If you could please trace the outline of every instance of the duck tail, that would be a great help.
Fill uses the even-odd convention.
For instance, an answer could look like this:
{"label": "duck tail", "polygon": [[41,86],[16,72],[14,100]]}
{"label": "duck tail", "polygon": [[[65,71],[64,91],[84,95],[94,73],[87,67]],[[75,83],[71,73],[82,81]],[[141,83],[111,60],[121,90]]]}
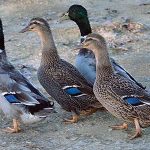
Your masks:
{"label": "duck tail", "polygon": [[39,101],[39,104],[36,104],[36,106],[29,106],[28,109],[31,114],[34,114],[38,112],[44,112],[42,111],[47,112],[53,112],[54,110],[54,102],[50,101],[36,100]]}

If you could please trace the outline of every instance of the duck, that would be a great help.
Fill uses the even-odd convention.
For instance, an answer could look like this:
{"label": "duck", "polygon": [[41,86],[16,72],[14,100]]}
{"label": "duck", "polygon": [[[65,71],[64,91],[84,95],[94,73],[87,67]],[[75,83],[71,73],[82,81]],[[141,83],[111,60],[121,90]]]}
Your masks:
{"label": "duck", "polygon": [[[77,123],[81,115],[85,115],[94,113],[99,108],[101,110],[102,106],[99,102],[94,95],[93,91],[92,84],[88,83],[87,81],[73,65],[62,59],[60,57],[58,54],[50,27],[48,23],[45,19],[37,17],[32,19],[31,19],[29,23],[25,28],[20,31],[22,33],[29,31],[30,31],[34,32],[38,34],[41,40],[42,49],[42,53],[40,65],[37,74],[39,81],[43,87],[51,97],[53,97],[63,109],[67,111],[72,113],[71,117],[69,118],[64,119],[65,124],[66,123]],[[81,91],[82,88],[82,93]]]}
{"label": "duck", "polygon": [[[81,36],[80,37],[80,42],[82,43],[88,34],[92,33],[92,31],[88,17],[88,13],[86,9],[81,5],[73,4],[75,5],[70,6],[69,10],[61,16],[60,21],[61,19],[61,23],[64,20],[71,20],[75,22],[78,26],[80,31]],[[96,64],[95,57],[92,51],[88,49],[84,48],[81,48],[75,59],[75,66],[78,70],[90,83],[94,84],[96,77]],[[135,78],[130,74],[122,67],[112,58],[111,57],[111,62],[114,69],[117,73],[135,82],[136,84],[144,89],[146,88],[141,83],[137,82]]]}
{"label": "duck", "polygon": [[135,134],[131,136],[130,135],[130,139],[133,139],[138,137],[142,135],[141,127],[148,127],[150,124],[150,92],[145,89],[144,89],[139,86],[133,81],[121,75],[116,73],[111,63],[110,57],[109,56],[106,42],[104,38],[100,35],[95,33],[90,33],[86,38],[82,45],[83,48],[91,49],[95,55],[96,61],[96,78],[93,89],[95,95],[98,100],[111,114],[120,119],[124,121],[124,123],[120,125],[118,125],[112,126],[112,129],[127,129],[128,127],[128,123],[132,123],[135,124]]}
{"label": "duck", "polygon": [[[40,93],[40,91],[31,84],[29,80],[25,77],[17,70],[15,68],[12,64],[8,61],[5,48],[4,37],[2,20],[0,18],[0,100],[0,108],[4,113],[7,117],[13,120],[13,127],[9,127],[5,129],[4,130],[11,133],[17,133],[21,131],[21,130],[20,126],[21,122],[25,124],[35,123],[39,121],[41,121],[46,118],[46,115],[40,115],[41,110],[43,113],[50,112],[54,109],[54,104],[53,102],[48,100],[44,95]],[[39,115],[35,114],[39,112]]]}

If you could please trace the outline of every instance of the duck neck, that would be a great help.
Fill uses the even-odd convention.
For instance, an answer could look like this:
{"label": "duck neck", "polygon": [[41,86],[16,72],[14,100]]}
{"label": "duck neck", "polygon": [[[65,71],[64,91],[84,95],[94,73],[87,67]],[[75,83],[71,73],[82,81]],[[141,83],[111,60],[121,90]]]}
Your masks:
{"label": "duck neck", "polygon": [[41,39],[42,49],[42,54],[41,63],[42,65],[46,65],[55,64],[59,59],[59,58],[55,44],[53,38],[52,34],[50,29],[44,29],[46,30],[39,31],[38,34],[39,35]]}
{"label": "duck neck", "polygon": [[75,21],[78,26],[79,27],[81,36],[85,36],[91,33],[92,32],[91,27],[89,22],[88,17],[86,17],[77,21]]}
{"label": "duck neck", "polygon": [[113,73],[113,70],[109,57],[108,53],[105,49],[105,52],[103,53],[98,50],[95,52],[96,64],[97,79],[98,78],[100,78],[107,77],[108,73],[109,75]]}
{"label": "duck neck", "polygon": [[3,31],[2,22],[0,22],[1,26],[0,24],[1,28],[0,26],[0,48],[1,52],[0,53],[0,58],[2,54],[3,57],[4,56],[6,56],[5,47],[4,39],[4,35]]}
{"label": "duck neck", "polygon": [[4,36],[3,33],[0,32],[0,48],[1,50],[5,50],[4,40]]}

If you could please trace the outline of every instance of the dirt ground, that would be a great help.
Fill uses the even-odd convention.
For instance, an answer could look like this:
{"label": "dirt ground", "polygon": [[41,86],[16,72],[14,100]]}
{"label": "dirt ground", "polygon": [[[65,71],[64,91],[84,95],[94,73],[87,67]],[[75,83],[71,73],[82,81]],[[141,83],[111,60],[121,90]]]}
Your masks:
{"label": "dirt ground", "polygon": [[[91,24],[94,31],[103,35],[107,40],[110,51],[110,55],[123,66],[140,82],[148,88],[150,87],[150,0],[85,0],[43,0],[0,0],[0,16],[2,19],[4,25],[5,41],[7,53],[10,61],[19,69],[44,93],[46,93],[37,80],[36,72],[40,62],[40,41],[37,35],[33,33],[20,34],[19,31],[26,26],[31,18],[37,16],[42,17],[48,20],[53,32],[54,39],[59,52],[60,56],[73,64],[76,53],[72,50],[79,42],[79,36],[80,36],[78,28],[72,21],[59,22],[59,16],[69,8],[73,4],[81,4],[87,8]],[[15,134],[11,134],[5,133],[2,129],[8,126],[11,126],[11,120],[6,119],[2,113],[0,113],[0,150],[79,150],[123,150],[121,149],[130,150],[150,150],[150,128],[143,129],[143,137],[130,141],[128,135],[134,132],[132,124],[128,131],[113,131],[108,127],[111,125],[117,124],[122,122],[107,112],[98,112],[90,116],[81,118],[81,119],[77,124],[66,125],[62,122],[63,118],[69,116],[70,114],[61,109],[59,105],[55,102],[55,105],[57,113],[50,114],[43,122],[31,125],[21,125],[22,132]],[[28,67],[26,69],[21,69],[23,65]]]}

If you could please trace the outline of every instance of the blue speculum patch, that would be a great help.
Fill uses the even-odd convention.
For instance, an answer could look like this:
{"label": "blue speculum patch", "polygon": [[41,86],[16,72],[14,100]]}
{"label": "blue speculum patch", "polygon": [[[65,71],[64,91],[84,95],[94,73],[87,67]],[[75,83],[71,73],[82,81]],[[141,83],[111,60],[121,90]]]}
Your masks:
{"label": "blue speculum patch", "polygon": [[70,95],[77,95],[82,94],[80,90],[75,87],[72,87],[65,89],[66,93]]}
{"label": "blue speculum patch", "polygon": [[16,98],[14,94],[5,94],[4,96],[7,100],[8,102],[13,103],[19,103],[18,99]]}
{"label": "blue speculum patch", "polygon": [[140,100],[139,98],[132,97],[130,98],[124,98],[124,99],[127,103],[135,106],[143,104]]}

